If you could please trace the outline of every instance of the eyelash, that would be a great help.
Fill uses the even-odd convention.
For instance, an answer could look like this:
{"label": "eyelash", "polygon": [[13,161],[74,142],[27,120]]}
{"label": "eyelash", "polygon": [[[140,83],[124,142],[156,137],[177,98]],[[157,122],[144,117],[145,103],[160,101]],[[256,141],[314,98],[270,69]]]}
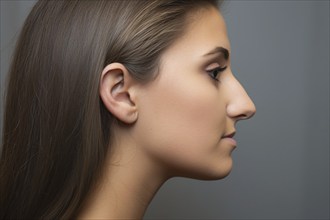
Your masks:
{"label": "eyelash", "polygon": [[210,76],[212,79],[218,82],[219,82],[221,81],[217,78],[219,74],[225,70],[226,70],[227,66],[223,67],[219,67],[209,70],[206,71]]}

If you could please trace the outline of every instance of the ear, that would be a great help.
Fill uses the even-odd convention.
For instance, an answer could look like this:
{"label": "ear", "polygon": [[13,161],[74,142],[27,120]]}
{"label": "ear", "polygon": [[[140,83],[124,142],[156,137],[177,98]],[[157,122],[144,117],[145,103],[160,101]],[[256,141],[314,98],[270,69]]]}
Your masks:
{"label": "ear", "polygon": [[138,117],[138,112],[136,104],[134,98],[134,87],[135,81],[130,75],[128,71],[125,66],[119,63],[111,63],[105,67],[102,73],[100,80],[100,96],[106,108],[117,118],[121,121],[128,124],[134,123]]}

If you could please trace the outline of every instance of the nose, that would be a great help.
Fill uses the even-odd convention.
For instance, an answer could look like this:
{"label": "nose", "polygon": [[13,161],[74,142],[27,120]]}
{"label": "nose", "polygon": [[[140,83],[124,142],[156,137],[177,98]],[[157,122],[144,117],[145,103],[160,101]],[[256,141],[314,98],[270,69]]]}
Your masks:
{"label": "nose", "polygon": [[241,120],[245,120],[251,118],[256,112],[256,108],[253,102],[243,87],[234,76],[233,78],[233,83],[230,83],[229,99],[227,107],[227,112],[228,116],[232,118],[236,121]]}

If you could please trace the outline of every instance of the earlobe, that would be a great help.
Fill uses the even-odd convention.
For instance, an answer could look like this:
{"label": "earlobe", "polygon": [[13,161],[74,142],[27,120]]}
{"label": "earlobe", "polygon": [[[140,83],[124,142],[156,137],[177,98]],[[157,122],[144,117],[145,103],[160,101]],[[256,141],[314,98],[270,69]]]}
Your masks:
{"label": "earlobe", "polygon": [[134,99],[135,96],[134,91],[135,93],[134,87],[135,81],[130,75],[128,71],[125,66],[119,63],[111,63],[105,67],[102,73],[100,80],[100,96],[105,106],[116,118],[125,123],[130,124],[134,123],[138,119],[138,114],[137,105]]}

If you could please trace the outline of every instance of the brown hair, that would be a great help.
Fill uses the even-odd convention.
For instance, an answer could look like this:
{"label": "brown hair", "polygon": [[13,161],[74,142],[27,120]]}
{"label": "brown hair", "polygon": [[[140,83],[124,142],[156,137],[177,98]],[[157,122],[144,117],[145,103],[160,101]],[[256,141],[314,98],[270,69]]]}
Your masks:
{"label": "brown hair", "polygon": [[0,165],[0,219],[23,218],[72,218],[76,217],[83,202],[92,186],[99,178],[111,138],[111,124],[114,119],[104,106],[99,97],[99,81],[102,70],[108,63],[117,62],[124,64],[132,76],[143,82],[150,81],[157,71],[158,62],[163,51],[181,35],[187,25],[187,15],[201,8],[212,6],[217,7],[217,0],[177,0],[143,1],[136,0],[126,1],[71,1],[38,1],[25,21],[18,41],[10,69],[6,95],[2,150]]}

